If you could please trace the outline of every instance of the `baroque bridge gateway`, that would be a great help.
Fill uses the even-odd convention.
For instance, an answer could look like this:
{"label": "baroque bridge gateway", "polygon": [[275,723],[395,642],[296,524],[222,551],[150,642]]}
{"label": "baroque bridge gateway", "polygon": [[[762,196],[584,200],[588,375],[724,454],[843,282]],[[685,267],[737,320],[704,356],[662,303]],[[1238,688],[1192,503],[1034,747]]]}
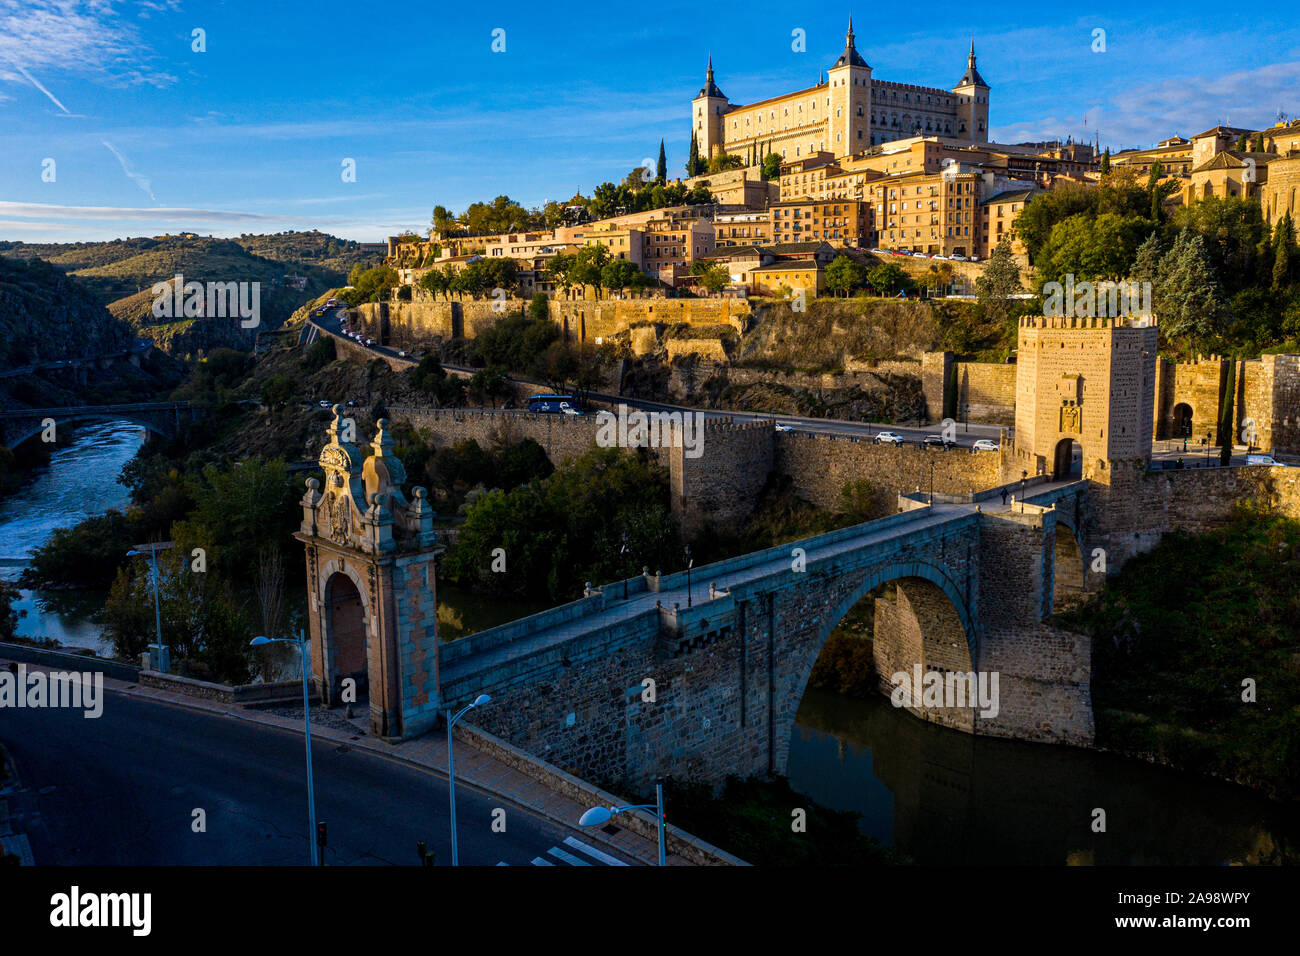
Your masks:
{"label": "baroque bridge gateway", "polygon": [[972,733],[1087,744],[1093,736],[1087,639],[1044,624],[1053,607],[1085,585],[1079,537],[1088,484],[1073,480],[1040,485],[1012,507],[978,495],[926,503],[922,496],[903,496],[893,516],[695,569],[687,573],[643,575],[595,589],[578,601],[443,645],[437,641],[434,562],[439,549],[424,489],[408,502],[399,489],[406,478],[381,421],[368,458],[344,440],[338,406],[322,458],[326,486],[309,479],[299,539],[306,545],[314,681],[323,700],[338,704],[346,677],[367,690],[372,733],[396,740],[433,729],[443,713],[488,692],[493,702],[475,712],[476,724],[525,750],[587,778],[643,785],[663,774],[720,782],[728,774],[784,772],[796,712],[817,656],[832,630],[852,607],[875,589],[873,657],[886,693],[894,672],[998,673],[997,713],[983,712],[973,700],[963,707],[908,707],[920,716]]}

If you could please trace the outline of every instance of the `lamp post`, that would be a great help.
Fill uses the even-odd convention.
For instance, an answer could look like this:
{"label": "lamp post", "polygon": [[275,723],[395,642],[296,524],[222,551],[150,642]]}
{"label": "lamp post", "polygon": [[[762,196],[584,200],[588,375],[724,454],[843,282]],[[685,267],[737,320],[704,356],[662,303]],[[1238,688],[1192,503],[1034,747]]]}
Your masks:
{"label": "lamp post", "polygon": [[693,565],[693,561],[691,555],[691,548],[689,544],[685,546],[688,598],[688,608],[692,607],[691,580],[691,569]]}
{"label": "lamp post", "polygon": [[656,804],[601,807],[593,807],[584,812],[579,821],[579,825],[587,827],[600,826],[606,823],[615,815],[634,810],[655,810],[658,822],[658,866],[666,866],[665,821],[663,806],[663,790],[662,783],[656,783]]}
{"label": "lamp post", "polygon": [[455,723],[466,713],[470,710],[488,703],[492,700],[488,694],[480,694],[473,702],[467,705],[454,715],[448,710],[447,728],[448,744],[450,821],[452,852],[452,866],[458,866],[458,843],[455,794],[454,753],[452,729]]}
{"label": "lamp post", "polygon": [[935,463],[932,459],[929,463],[930,482],[929,495],[929,506],[933,507],[934,501],[933,496],[934,492],[933,487],[933,479]]}
{"label": "lamp post", "polygon": [[159,584],[159,577],[157,561],[157,551],[168,549],[172,546],[171,542],[159,542],[146,545],[138,545],[127,553],[127,557],[142,556],[150,556],[152,564],[152,585],[155,607],[156,633],[156,645],[158,649],[157,669],[161,672],[166,672],[169,668],[169,663],[167,649],[162,640],[160,613]]}
{"label": "lamp post", "polygon": [[309,842],[312,866],[321,865],[317,844],[317,833],[314,797],[314,784],[312,766],[307,659],[307,644],[304,630],[300,630],[298,640],[260,636],[256,637],[250,642],[250,646],[259,647],[277,643],[291,644],[297,646],[300,652],[303,688],[305,741],[308,799],[309,831]]}
{"label": "lamp post", "polygon": [[[621,537],[622,544],[620,552],[620,556],[624,555],[628,553],[627,541],[628,537],[626,531],[623,531]],[[628,585],[627,578],[625,575],[624,580],[624,600],[628,599]]]}

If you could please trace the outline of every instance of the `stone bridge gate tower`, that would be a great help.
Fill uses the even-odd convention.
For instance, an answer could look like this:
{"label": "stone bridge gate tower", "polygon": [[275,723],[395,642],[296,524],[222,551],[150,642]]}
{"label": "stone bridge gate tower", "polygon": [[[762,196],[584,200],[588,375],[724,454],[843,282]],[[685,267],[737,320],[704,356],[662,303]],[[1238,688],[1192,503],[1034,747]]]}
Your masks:
{"label": "stone bridge gate tower", "polygon": [[350,440],[354,426],[337,404],[319,462],[325,474],[324,489],[315,478],[308,479],[301,528],[294,536],[305,545],[313,681],[321,700],[332,706],[345,702],[345,680],[355,680],[356,702],[368,701],[372,734],[392,739],[417,735],[435,724],[439,703],[435,576],[435,557],[440,552],[433,528],[433,512],[424,488],[413,488],[414,501],[407,501],[401,489],[406,477],[382,418],[366,459]]}

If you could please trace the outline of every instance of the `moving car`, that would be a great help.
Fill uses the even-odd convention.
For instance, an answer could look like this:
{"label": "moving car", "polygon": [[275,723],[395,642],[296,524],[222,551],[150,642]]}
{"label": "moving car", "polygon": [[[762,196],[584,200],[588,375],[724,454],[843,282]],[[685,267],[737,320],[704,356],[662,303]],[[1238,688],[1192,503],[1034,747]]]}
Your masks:
{"label": "moving car", "polygon": [[785,423],[781,423],[777,422],[774,426],[775,431],[786,432],[791,431],[791,426]]}
{"label": "moving car", "polygon": [[569,404],[568,402],[561,402],[559,406],[559,410],[562,414],[576,416],[581,416],[583,413]]}
{"label": "moving car", "polygon": [[924,446],[939,446],[946,449],[955,445],[954,441],[941,435],[933,434],[924,437],[923,442]]}
{"label": "moving car", "polygon": [[978,439],[973,446],[974,450],[979,451],[999,451],[1000,447],[998,443],[989,439]]}
{"label": "moving car", "polygon": [[1271,455],[1261,454],[1247,454],[1246,461],[1246,465],[1263,465],[1287,467],[1286,463],[1278,461]]}
{"label": "moving car", "polygon": [[873,443],[885,443],[899,445],[903,444],[905,440],[902,436],[892,432],[886,431],[882,431],[873,437]]}

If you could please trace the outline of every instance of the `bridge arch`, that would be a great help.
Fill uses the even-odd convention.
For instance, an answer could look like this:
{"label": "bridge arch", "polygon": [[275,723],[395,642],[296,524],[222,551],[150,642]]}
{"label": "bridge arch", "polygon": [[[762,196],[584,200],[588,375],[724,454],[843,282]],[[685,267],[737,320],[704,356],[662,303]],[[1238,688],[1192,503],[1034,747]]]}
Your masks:
{"label": "bridge arch", "polygon": [[[830,636],[853,607],[882,585],[897,584],[894,593],[877,598],[873,616],[877,635],[883,630],[894,637],[888,648],[873,643],[873,664],[882,693],[888,694],[893,688],[892,675],[901,671],[911,674],[918,663],[924,670],[967,673],[975,670],[978,659],[978,634],[973,610],[945,570],[925,562],[890,563],[867,572],[816,624],[814,639],[803,645],[801,659],[794,670],[789,710],[781,715],[776,745],[781,755],[787,754],[795,718],[814,668]],[[924,712],[917,708],[908,708],[922,718],[972,731],[974,721],[973,710]]]}

